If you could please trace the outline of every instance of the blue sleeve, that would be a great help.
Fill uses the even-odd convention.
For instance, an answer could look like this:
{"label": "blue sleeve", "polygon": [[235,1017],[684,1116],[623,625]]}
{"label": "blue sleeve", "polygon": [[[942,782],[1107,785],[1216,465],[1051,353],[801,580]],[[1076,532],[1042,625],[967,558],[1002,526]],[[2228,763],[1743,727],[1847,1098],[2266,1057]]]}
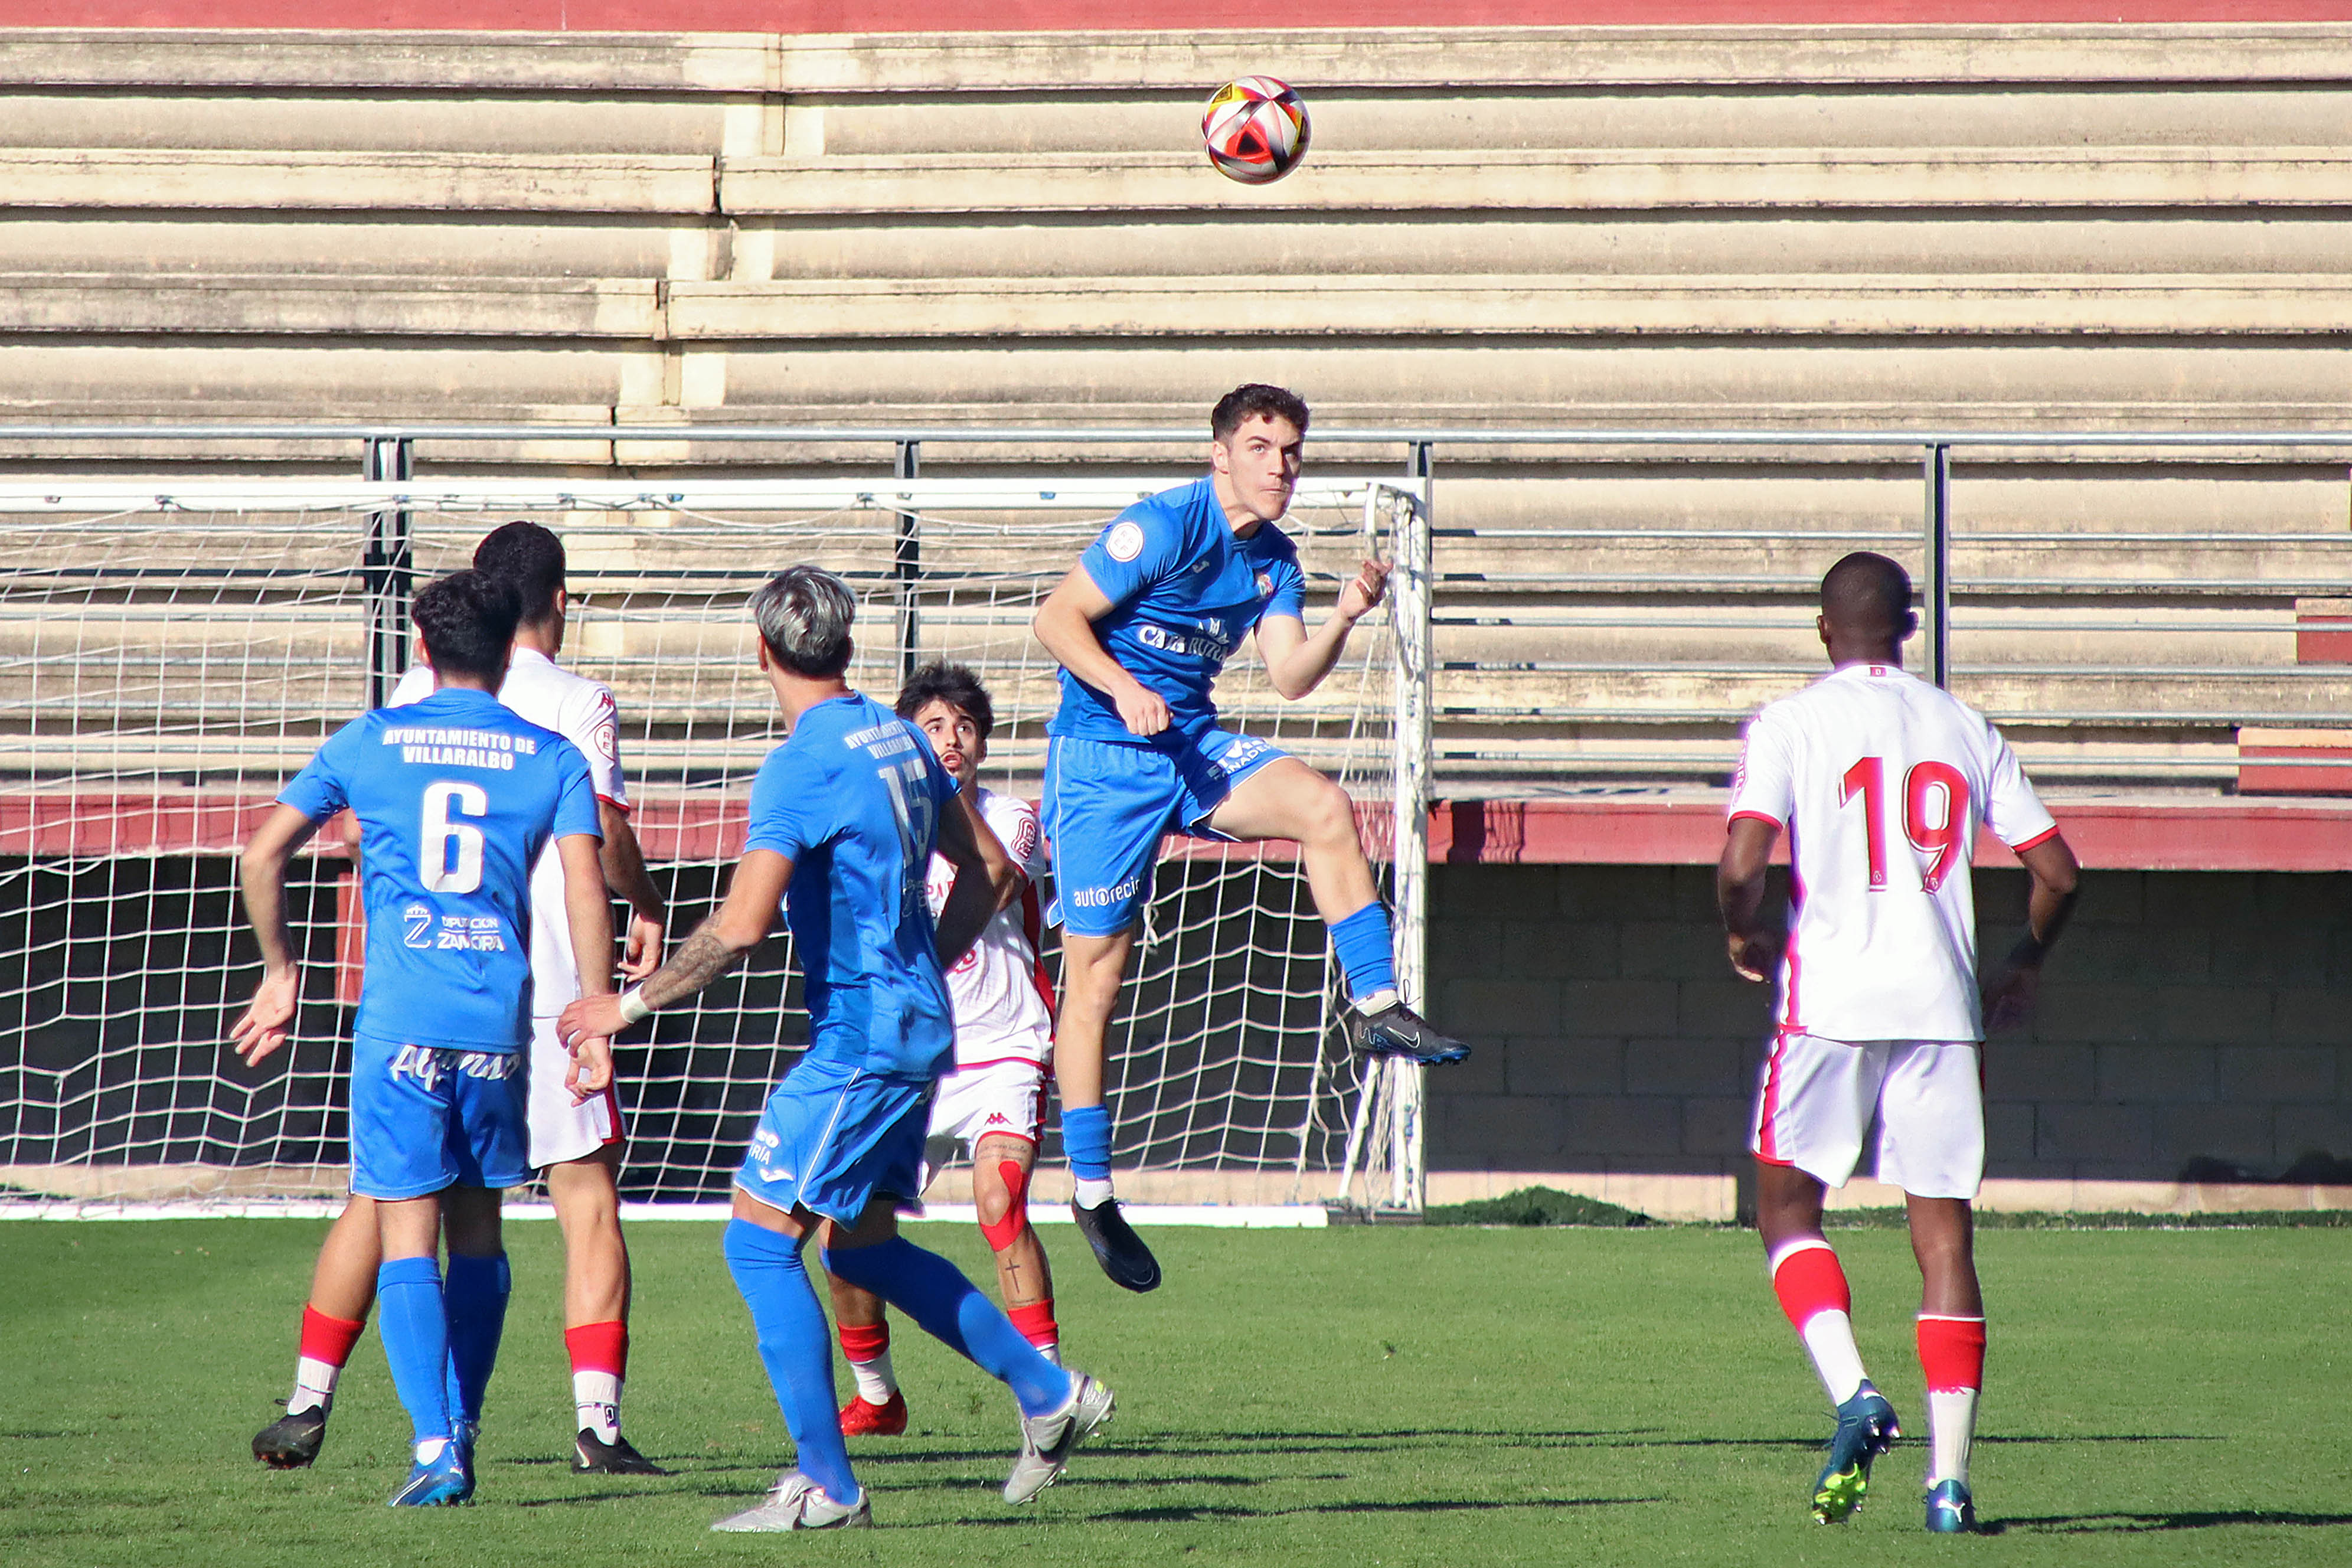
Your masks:
{"label": "blue sleeve", "polygon": [[828,791],[789,746],[777,748],[764,760],[752,785],[746,849],[767,849],[797,862],[808,849],[832,837],[822,815]]}
{"label": "blue sleeve", "polygon": [[352,749],[361,743],[355,733],[362,721],[354,721],[331,737],[299,774],[278,795],[278,801],[299,810],[313,822],[320,822],[349,805],[347,784]]}
{"label": "blue sleeve", "polygon": [[1261,618],[1272,615],[1286,616],[1304,620],[1305,578],[1295,553],[1285,554],[1269,568],[1268,574],[1272,585],[1272,592],[1261,608]]}
{"label": "blue sleeve", "polygon": [[1188,565],[1182,515],[1173,510],[1146,501],[1130,507],[1115,519],[1082,555],[1080,566],[1115,606],[1129,603],[1154,584],[1174,575]]}
{"label": "blue sleeve", "polygon": [[583,835],[603,837],[597,797],[584,756],[567,741],[558,740],[551,751],[558,771],[558,794],[551,837]]}

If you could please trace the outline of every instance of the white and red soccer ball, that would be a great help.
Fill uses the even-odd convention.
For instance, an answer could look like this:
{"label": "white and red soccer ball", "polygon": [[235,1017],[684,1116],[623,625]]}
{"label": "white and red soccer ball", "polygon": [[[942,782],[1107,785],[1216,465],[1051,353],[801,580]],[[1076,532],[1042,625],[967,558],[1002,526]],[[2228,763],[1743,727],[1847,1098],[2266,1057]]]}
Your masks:
{"label": "white and red soccer ball", "polygon": [[1211,97],[1202,120],[1202,134],[1208,157],[1220,173],[1244,184],[1264,184],[1281,178],[1303,159],[1309,144],[1310,128],[1307,109],[1300,96],[1284,81],[1266,76],[1247,76],[1225,84]]}

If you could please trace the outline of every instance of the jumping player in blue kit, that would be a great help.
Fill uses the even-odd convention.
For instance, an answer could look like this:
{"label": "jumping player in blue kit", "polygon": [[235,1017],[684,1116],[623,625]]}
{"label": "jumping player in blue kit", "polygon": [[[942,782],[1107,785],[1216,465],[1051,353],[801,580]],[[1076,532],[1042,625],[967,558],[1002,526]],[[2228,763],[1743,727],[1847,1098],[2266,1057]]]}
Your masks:
{"label": "jumping player in blue kit", "polygon": [[[284,909],[284,876],[294,852],[326,820],[348,806],[361,822],[368,946],[352,1050],[351,1108],[352,1192],[375,1200],[382,1258],[377,1288],[380,1329],[398,1394],[415,1426],[414,1464],[394,1507],[468,1501],[475,1488],[471,1447],[504,1321],[509,1277],[500,1238],[499,1191],[529,1180],[523,1050],[530,1041],[530,881],[532,865],[551,837],[563,870],[566,912],[583,994],[609,994],[613,925],[599,856],[601,831],[586,760],[567,740],[520,719],[493,695],[507,669],[520,604],[510,586],[469,570],[436,581],[417,595],[413,616],[437,679],[434,695],[406,708],[376,710],[342,727],[289,784],[243,853],[244,898],[264,961],[264,978],[231,1039],[247,1064],[259,1063],[287,1041],[299,999],[299,977]],[[610,1080],[609,1043],[595,1036],[574,1041],[569,1087],[583,1100]],[[445,1226],[450,1257],[446,1288],[436,1257]]]}
{"label": "jumping player in blue kit", "polygon": [[[976,940],[1015,874],[1008,857],[915,726],[845,685],[856,599],[839,577],[805,564],[787,569],[752,595],[751,608],[761,633],[759,661],[788,727],[788,739],[764,761],[752,789],[749,836],[723,905],[635,991],[573,1003],[558,1024],[563,1039],[594,1039],[698,990],[766,940],[782,903],[806,981],[811,1045],[772,1093],[739,1173],[724,1255],[754,1321],[760,1352],[795,1444],[797,1462],[760,1505],[716,1522],[719,1531],[773,1531],[871,1525],[870,1501],[851,1469],[838,1424],[827,1326],[801,1251],[822,1224],[824,1265],[835,1276],[880,1297],[1012,1388],[1020,1407],[1024,1446],[1003,1490],[1006,1502],[1025,1502],[1058,1478],[1075,1447],[1113,1415],[1111,1390],[1045,1357],[951,1263],[898,1237],[898,1208],[919,1198],[932,1082],[953,1066],[953,1026],[943,971]],[[925,886],[935,851],[957,869],[953,888],[934,925]]]}
{"label": "jumping player in blue kit", "polygon": [[1119,1213],[1111,1184],[1111,1127],[1103,1090],[1106,1037],[1166,832],[1234,842],[1297,841],[1318,910],[1328,926],[1353,1003],[1347,1023],[1356,1050],[1436,1064],[1462,1060],[1469,1047],[1436,1031],[1403,1003],[1394,980],[1391,925],[1359,839],[1352,800],[1330,779],[1267,742],[1220,728],[1211,689],[1226,658],[1253,633],[1274,689],[1291,700],[1307,696],[1331,671],[1355,623],[1383,598],[1389,565],[1367,560],[1320,628],[1307,633],[1297,549],[1279,529],[1297,480],[1309,412],[1303,401],[1285,389],[1252,383],[1226,395],[1213,411],[1210,475],[1129,507],[1111,522],[1036,612],[1034,632],[1063,667],[1061,704],[1050,726],[1044,807],[1064,939],[1064,989],[1055,1051],[1064,1138],[1076,1187],[1073,1214],[1111,1280],[1139,1292],[1159,1285],[1158,1262]]}

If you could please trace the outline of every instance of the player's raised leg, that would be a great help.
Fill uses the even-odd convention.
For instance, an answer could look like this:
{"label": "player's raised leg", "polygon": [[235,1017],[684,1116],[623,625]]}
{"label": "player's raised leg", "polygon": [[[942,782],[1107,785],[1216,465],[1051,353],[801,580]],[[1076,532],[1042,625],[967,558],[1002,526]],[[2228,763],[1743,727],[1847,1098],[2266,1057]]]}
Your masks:
{"label": "player's raised leg", "polygon": [[381,1262],[373,1200],[353,1194],[330,1229],[318,1258],[301,1320],[295,1381],[284,1415],[257,1433],[251,1447],[256,1458],[275,1469],[308,1467],[320,1452],[338,1381],[373,1303],[376,1274]]}
{"label": "player's raised leg", "polygon": [[1774,1291],[1800,1339],[1838,1418],[1828,1458],[1814,1485],[1812,1510],[1820,1522],[1841,1522],[1851,1516],[1866,1493],[1872,1464],[1900,1433],[1895,1413],[1869,1380],[1853,1331],[1851,1289],[1838,1258],[1822,1231],[1822,1183],[1794,1165],[1758,1161],[1758,1218]]}
{"label": "player's raised leg", "polygon": [[1316,907],[1328,926],[1349,987],[1352,1006],[1348,1021],[1351,1041],[1361,1051],[1440,1065],[1463,1060],[1470,1052],[1465,1043],[1440,1033],[1404,1004],[1396,988],[1392,926],[1360,845],[1353,801],[1337,784],[1297,758],[1284,756],[1246,774],[1211,813],[1206,824],[1218,834],[1245,842],[1288,838],[1299,844]]}
{"label": "player's raised leg", "polygon": [[1109,1388],[1082,1373],[1068,1372],[1039,1352],[1008,1317],[947,1259],[915,1246],[898,1234],[895,1202],[877,1201],[854,1227],[828,1226],[824,1262],[829,1271],[898,1307],[931,1335],[1008,1385],[1023,1415],[1024,1448],[1003,1489],[1007,1503],[1024,1503],[1058,1479],[1075,1449],[1114,1415],[1115,1400]]}

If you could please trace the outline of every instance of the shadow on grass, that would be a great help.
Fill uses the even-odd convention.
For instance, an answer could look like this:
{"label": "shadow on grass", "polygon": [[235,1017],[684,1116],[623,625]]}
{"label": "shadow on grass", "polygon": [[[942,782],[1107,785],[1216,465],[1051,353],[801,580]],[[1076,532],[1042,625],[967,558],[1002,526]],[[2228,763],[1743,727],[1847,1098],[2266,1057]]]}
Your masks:
{"label": "shadow on grass", "polygon": [[[1435,1500],[1339,1501],[1285,1508],[1255,1509],[1231,1505],[1172,1505],[1108,1510],[1085,1513],[1067,1520],[1072,1523],[1159,1523],[1205,1521],[1252,1520],[1328,1514],[1440,1514],[1506,1510],[1540,1510],[1651,1505],[1667,1500],[1660,1497],[1632,1498],[1569,1498],[1513,1500]],[[909,1528],[952,1528],[1030,1525],[1036,1522],[1034,1517],[985,1516],[916,1526]]]}
{"label": "shadow on grass", "polygon": [[1979,1533],[1995,1535],[2013,1531],[2038,1533],[2133,1533],[2251,1526],[2335,1527],[2352,1526],[2352,1513],[2320,1514],[2247,1510],[2142,1513],[2126,1512],[2062,1516],[2022,1517],[1989,1521],[1979,1525]]}

